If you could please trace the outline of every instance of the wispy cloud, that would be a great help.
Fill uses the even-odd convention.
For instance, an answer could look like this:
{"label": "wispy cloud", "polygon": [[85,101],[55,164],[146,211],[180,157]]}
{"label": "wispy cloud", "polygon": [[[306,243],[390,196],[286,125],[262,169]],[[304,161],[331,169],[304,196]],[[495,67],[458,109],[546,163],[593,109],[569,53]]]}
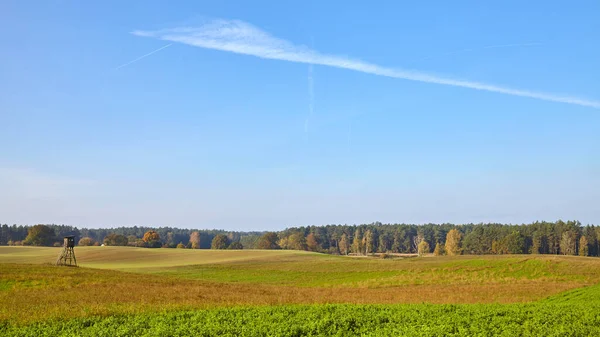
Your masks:
{"label": "wispy cloud", "polygon": [[539,46],[544,45],[540,42],[527,42],[529,43],[524,43],[502,44],[490,45],[479,47],[460,49],[462,50],[456,50],[426,57],[420,60],[426,60],[438,57],[458,54],[488,49],[509,48],[528,47],[535,46]]}
{"label": "wispy cloud", "polygon": [[314,110],[314,90],[313,69],[313,65],[309,63],[308,74],[308,83],[309,105],[309,112],[307,117],[305,121],[304,130],[305,133],[308,132],[309,123],[311,118],[312,118]]}
{"label": "wispy cloud", "polygon": [[131,33],[138,36],[151,37],[167,41],[187,44],[193,46],[255,56],[260,58],[281,60],[300,63],[320,65],[352,70],[387,77],[466,88],[531,98],[547,101],[558,102],[596,108],[600,110],[600,102],[576,97],[517,89],[478,82],[451,78],[428,74],[423,72],[390,68],[341,56],[324,54],[304,46],[295,45],[285,40],[274,37],[258,28],[245,22],[236,20],[215,20],[199,27],[184,27],[154,31],[137,30]]}
{"label": "wispy cloud", "polygon": [[172,43],[170,43],[150,52],[137,58],[133,60],[123,64],[115,68],[114,70],[117,70],[124,67],[134,63],[153,54],[158,52],[172,45]]}

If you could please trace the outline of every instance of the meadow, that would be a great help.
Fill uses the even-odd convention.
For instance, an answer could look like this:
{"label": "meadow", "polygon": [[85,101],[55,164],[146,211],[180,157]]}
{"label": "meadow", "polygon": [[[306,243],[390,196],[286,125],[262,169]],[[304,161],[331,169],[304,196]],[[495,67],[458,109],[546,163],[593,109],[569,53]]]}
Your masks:
{"label": "meadow", "polygon": [[72,335],[74,330],[83,335],[161,335],[286,335],[290,336],[311,335],[496,335],[503,330],[505,335],[598,335],[600,327],[600,288],[600,259],[568,256],[528,255],[434,257],[386,259],[337,256],[295,251],[231,251],[135,248],[131,247],[77,247],[76,252],[80,268],[56,267],[51,265],[60,248],[0,247],[0,335]]}

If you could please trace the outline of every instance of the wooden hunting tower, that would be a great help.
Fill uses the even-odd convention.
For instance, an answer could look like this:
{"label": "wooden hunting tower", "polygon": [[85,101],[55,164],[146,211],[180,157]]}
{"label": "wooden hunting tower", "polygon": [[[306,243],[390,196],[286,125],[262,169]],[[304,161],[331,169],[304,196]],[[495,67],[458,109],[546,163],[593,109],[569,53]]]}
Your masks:
{"label": "wooden hunting tower", "polygon": [[74,252],[75,239],[74,236],[64,236],[64,242],[63,249],[60,255],[57,260],[56,265],[71,266],[77,266],[77,264]]}

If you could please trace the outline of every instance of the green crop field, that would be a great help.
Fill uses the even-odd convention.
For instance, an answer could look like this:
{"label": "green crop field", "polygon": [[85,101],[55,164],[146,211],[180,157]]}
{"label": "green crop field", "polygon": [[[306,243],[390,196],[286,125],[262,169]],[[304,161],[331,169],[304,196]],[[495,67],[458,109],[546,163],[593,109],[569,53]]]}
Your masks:
{"label": "green crop field", "polygon": [[150,249],[126,247],[76,247],[76,254],[81,268],[56,267],[51,264],[59,253],[59,248],[15,247],[0,247],[0,335],[30,336],[49,335],[127,336],[132,335],[162,336],[265,335],[281,336],[328,335],[423,335],[482,335],[577,336],[600,335],[600,259],[568,256],[527,255],[435,257],[385,259],[336,256],[294,251]]}

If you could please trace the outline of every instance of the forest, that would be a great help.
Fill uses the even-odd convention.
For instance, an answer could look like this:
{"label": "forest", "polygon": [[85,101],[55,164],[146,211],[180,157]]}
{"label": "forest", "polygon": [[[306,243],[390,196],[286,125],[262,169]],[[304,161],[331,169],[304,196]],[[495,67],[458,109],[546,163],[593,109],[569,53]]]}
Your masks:
{"label": "forest", "polygon": [[[50,224],[44,226],[50,229],[47,240],[43,241],[28,240],[28,235],[34,226],[2,225],[0,233],[0,245],[60,245],[62,236],[73,234],[81,245],[103,244],[110,245],[126,245],[144,247],[145,233],[154,232],[154,239],[158,244],[154,247],[175,248],[223,249],[227,247],[234,249],[284,249],[303,250],[342,255],[365,255],[380,253],[453,255],[464,254],[551,254],[593,256],[599,256],[600,227],[592,225],[583,226],[579,221],[565,221],[559,220],[554,222],[537,222],[519,225],[491,223],[485,224],[426,224],[422,225],[406,224],[383,224],[379,222],[357,225],[336,225],[291,227],[279,232],[245,232],[214,230],[200,230],[165,227],[124,227],[92,229]],[[123,239],[115,241],[115,236]],[[216,240],[223,244],[215,244]]]}

